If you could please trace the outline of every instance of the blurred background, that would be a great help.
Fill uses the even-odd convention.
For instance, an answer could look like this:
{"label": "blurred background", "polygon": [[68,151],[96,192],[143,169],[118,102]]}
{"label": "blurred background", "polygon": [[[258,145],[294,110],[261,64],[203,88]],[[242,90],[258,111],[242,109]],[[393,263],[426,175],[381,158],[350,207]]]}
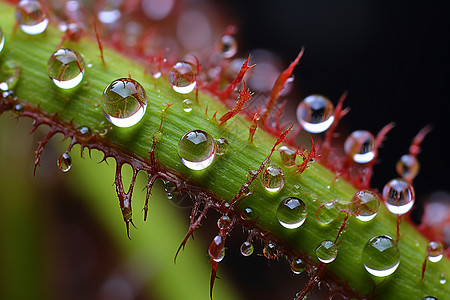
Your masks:
{"label": "blurred background", "polygon": [[[385,1],[308,1],[288,0],[268,1],[208,0],[186,1],[147,0],[141,1],[110,1],[124,8],[134,5],[139,9],[144,2],[154,7],[172,4],[165,15],[153,15],[149,23],[157,24],[185,12],[201,11],[207,22],[220,24],[212,32],[216,35],[224,32],[227,24],[237,25],[238,56],[245,57],[250,53],[258,64],[255,69],[275,77],[295,58],[302,46],[307,50],[295,71],[295,79],[290,92],[283,96],[293,108],[305,97],[313,93],[327,95],[335,105],[340,95],[347,90],[349,94],[345,104],[352,109],[338,128],[343,137],[354,130],[365,129],[375,134],[386,124],[393,121],[397,125],[389,134],[380,152],[380,163],[376,165],[372,186],[379,189],[389,180],[396,177],[395,164],[399,157],[407,152],[412,138],[424,125],[433,124],[434,130],[425,138],[419,158],[421,170],[414,183],[418,200],[416,214],[419,220],[423,201],[436,191],[449,191],[448,119],[450,114],[450,35],[449,2],[419,3],[410,2],[406,5]],[[15,121],[6,113],[0,117],[0,299],[209,299],[209,267],[206,250],[210,240],[215,234],[215,216],[209,217],[197,233],[195,242],[190,241],[174,266],[173,256],[187,229],[189,210],[176,208],[167,200],[161,185],[157,187],[151,201],[150,221],[143,224],[140,212],[144,197],[136,191],[145,184],[142,175],[134,196],[134,212],[138,230],[132,230],[132,241],[127,240],[113,185],[113,163],[98,165],[99,156],[94,153],[94,159],[78,159],[79,147],[73,150],[74,168],[65,175],[60,172],[54,163],[68,144],[61,144],[61,136],[54,138],[53,144],[46,148],[35,178],[32,174],[34,149],[45,130],[28,137],[27,132],[31,126],[29,120]],[[260,256],[262,245],[255,242],[255,254],[245,259],[237,250],[246,236],[237,229],[227,242],[227,254],[219,270],[220,279],[216,281],[214,299],[291,299],[303,286],[306,275],[292,276],[287,261],[269,261]],[[260,89],[261,94],[269,93],[271,80]],[[272,61],[272,66],[261,67],[263,61]],[[323,297],[318,290],[317,299]],[[258,89],[256,80],[253,89]]]}

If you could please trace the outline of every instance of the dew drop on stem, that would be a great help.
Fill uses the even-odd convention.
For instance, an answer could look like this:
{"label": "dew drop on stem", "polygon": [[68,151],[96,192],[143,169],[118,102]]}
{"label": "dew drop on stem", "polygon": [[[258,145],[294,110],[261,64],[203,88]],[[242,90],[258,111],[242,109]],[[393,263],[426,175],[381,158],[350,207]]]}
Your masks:
{"label": "dew drop on stem", "polygon": [[400,158],[396,165],[396,170],[399,175],[406,180],[410,182],[416,177],[418,173],[420,168],[420,164],[415,156],[409,154],[405,154]]}
{"label": "dew drop on stem", "polygon": [[295,166],[296,152],[296,150],[286,146],[281,146],[278,150],[280,154],[281,160],[284,166],[289,168]]}
{"label": "dew drop on stem", "polygon": [[276,166],[270,165],[265,170],[262,175],[261,180],[262,180],[262,184],[267,191],[272,192],[276,192],[283,188],[284,184],[284,174],[281,168],[280,168]]}
{"label": "dew drop on stem", "polygon": [[307,215],[307,208],[305,203],[301,200],[297,198],[293,197],[289,197],[281,202],[278,207],[276,213],[277,218],[279,223],[285,228],[290,229],[295,229],[301,226],[305,222]]}
{"label": "dew drop on stem", "polygon": [[62,89],[68,89],[73,88],[79,85],[83,78],[85,71],[85,64],[83,59],[79,53],[75,50],[69,49],[59,49],[53,53],[50,57],[48,61],[48,74],[56,86]]}
{"label": "dew drop on stem", "polygon": [[57,164],[60,170],[65,173],[69,171],[71,169],[72,165],[72,160],[69,154],[67,153],[63,153],[59,158],[57,162]]}
{"label": "dew drop on stem", "polygon": [[298,106],[296,111],[297,119],[303,129],[311,133],[320,133],[325,131],[330,127],[334,120],[334,107],[330,100],[322,95],[310,95],[301,101]]}
{"label": "dew drop on stem", "polygon": [[375,142],[375,138],[372,133],[365,130],[356,130],[349,135],[346,139],[344,143],[344,150],[348,157],[350,157],[354,162],[363,164],[370,162],[375,158],[376,154]]}
{"label": "dew drop on stem", "polygon": [[340,211],[336,206],[334,201],[329,201],[320,206],[316,214],[316,218],[318,222],[324,225],[328,225],[329,224],[338,218]]}
{"label": "dew drop on stem", "polygon": [[276,254],[276,248],[274,243],[270,242],[266,244],[263,249],[263,255],[268,259],[274,259]]}
{"label": "dew drop on stem", "polygon": [[376,195],[372,192],[368,190],[363,190],[356,193],[352,199],[351,204],[354,208],[354,214],[356,218],[362,221],[369,221],[373,219],[377,214],[378,210],[380,206],[380,202]]}
{"label": "dew drop on stem", "polygon": [[434,241],[430,241],[427,247],[428,259],[429,261],[434,262],[439,262],[443,257],[443,250],[444,252],[443,246],[440,242]]}
{"label": "dew drop on stem", "polygon": [[231,35],[223,35],[220,40],[218,46],[223,57],[228,58],[230,58],[234,56],[237,52],[237,43],[235,38]]}
{"label": "dew drop on stem", "polygon": [[107,119],[113,124],[119,127],[129,127],[135,125],[141,120],[145,113],[147,105],[147,100],[146,93],[142,85],[135,80],[128,78],[122,78],[114,81],[106,87],[102,95],[101,106]]}
{"label": "dew drop on stem", "polygon": [[224,138],[220,138],[215,140],[216,146],[216,154],[219,156],[225,155],[227,152],[229,148],[229,144],[227,140]]}
{"label": "dew drop on stem", "polygon": [[105,24],[113,24],[117,22],[121,16],[120,6],[121,2],[121,0],[106,0],[98,12],[97,15],[99,21]]}
{"label": "dew drop on stem", "polygon": [[332,262],[336,259],[337,255],[337,247],[335,243],[329,240],[323,240],[316,249],[316,256],[320,262],[328,264]]}
{"label": "dew drop on stem", "polygon": [[173,90],[181,94],[185,94],[189,93],[193,91],[196,85],[196,68],[193,64],[184,61],[180,61],[175,64],[169,71],[168,76],[169,81],[172,86]]}
{"label": "dew drop on stem", "polygon": [[304,261],[300,258],[294,258],[290,263],[290,267],[292,271],[295,275],[298,275],[302,273],[305,269],[306,268],[305,265]]}
{"label": "dew drop on stem", "polygon": [[184,112],[189,113],[192,111],[193,107],[193,101],[189,99],[184,99],[186,100],[183,100],[182,104],[183,110]]}
{"label": "dew drop on stem", "polygon": [[243,256],[247,257],[253,254],[254,248],[253,244],[251,242],[247,241],[246,241],[242,243],[240,247],[240,251]]}
{"label": "dew drop on stem", "polygon": [[178,151],[180,159],[183,164],[190,169],[195,170],[202,170],[208,167],[213,161],[216,155],[216,146],[213,137],[208,133],[202,130],[190,130],[182,136],[179,142],[179,146]]}
{"label": "dew drop on stem", "polygon": [[384,200],[387,208],[390,212],[395,214],[400,215],[404,214],[410,211],[415,201],[415,192],[413,186],[405,180],[400,178],[396,178],[398,179],[393,179],[386,184],[383,189],[382,194]]}
{"label": "dew drop on stem", "polygon": [[32,0],[22,0],[17,4],[16,15],[16,19],[19,24],[20,29],[25,33],[31,35],[36,35],[41,33],[45,31],[48,25],[49,21],[47,16],[44,10],[43,5],[40,1]]}
{"label": "dew drop on stem", "polygon": [[213,240],[210,245],[208,249],[208,253],[212,260],[216,262],[218,262],[222,261],[225,255],[225,252],[224,241],[220,235],[217,235]]}
{"label": "dew drop on stem", "polygon": [[249,207],[247,207],[243,209],[240,215],[241,217],[241,219],[249,221],[249,220],[253,220],[257,219],[259,215],[256,212],[256,211]]}
{"label": "dew drop on stem", "polygon": [[366,270],[372,275],[378,277],[385,277],[391,274],[396,270],[400,263],[400,251],[398,246],[395,240],[388,236],[384,235],[380,236],[376,236],[370,239],[367,243],[363,249],[362,256],[362,262]]}
{"label": "dew drop on stem", "polygon": [[19,80],[20,74],[21,69],[19,64],[16,61],[12,60],[7,60],[3,62],[3,63],[0,70],[0,90],[4,92],[12,91],[15,87]]}
{"label": "dew drop on stem", "polygon": [[229,229],[231,225],[231,221],[230,217],[226,215],[222,215],[219,219],[218,218],[217,225],[220,230],[227,230]]}

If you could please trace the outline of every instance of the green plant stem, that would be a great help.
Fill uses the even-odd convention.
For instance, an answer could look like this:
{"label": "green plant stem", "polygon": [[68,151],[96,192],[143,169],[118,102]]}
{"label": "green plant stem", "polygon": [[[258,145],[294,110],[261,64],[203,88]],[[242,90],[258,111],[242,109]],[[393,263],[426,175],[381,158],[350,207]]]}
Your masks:
{"label": "green plant stem", "polygon": [[[157,161],[168,170],[188,181],[214,193],[217,199],[230,201],[245,182],[249,171],[257,169],[268,155],[275,142],[276,138],[259,129],[256,133],[253,145],[247,142],[250,123],[239,116],[234,117],[220,128],[212,118],[213,113],[218,110],[220,116],[227,111],[215,99],[201,92],[191,114],[182,110],[181,101],[187,97],[196,102],[194,93],[184,96],[173,91],[164,76],[156,81],[146,74],[143,65],[105,46],[105,65],[100,61],[97,43],[87,38],[77,43],[66,43],[67,47],[74,48],[84,55],[87,68],[85,77],[81,86],[70,91],[60,91],[47,76],[47,59],[61,40],[61,34],[51,27],[45,33],[35,37],[27,36],[19,31],[12,35],[13,11],[9,5],[1,4],[0,20],[7,39],[1,58],[3,62],[10,59],[18,61],[22,68],[21,77],[15,91],[18,99],[40,107],[43,112],[57,114],[62,121],[73,121],[74,125],[95,128],[105,119],[99,105],[103,89],[113,80],[130,75],[145,87],[149,103],[146,114],[139,124],[130,128],[114,128],[106,137],[107,141],[124,148],[138,158],[146,160],[152,145],[152,136],[158,129],[162,110],[167,103],[176,103],[168,111],[163,123],[163,137],[155,150]],[[322,240],[334,240],[342,221],[343,217],[326,226],[320,225],[315,219],[315,213],[320,205],[332,199],[351,199],[357,190],[342,178],[335,179],[335,175],[319,163],[314,163],[300,176],[294,174],[294,169],[284,169],[286,182],[284,188],[276,193],[269,193],[256,181],[253,194],[245,199],[240,207],[251,207],[259,215],[257,226],[269,232],[278,241],[287,245],[293,251],[307,255],[317,262],[314,251]],[[428,264],[425,279],[420,281],[421,267],[426,254],[427,241],[408,223],[402,222],[400,245],[402,259],[399,268],[383,285],[376,289],[376,295],[381,299],[420,298],[430,294],[442,300],[450,294],[449,284],[441,285],[438,278],[441,271],[450,270],[450,261],[446,258],[435,264]],[[382,205],[376,218],[371,222],[363,223],[351,216],[347,228],[343,234],[336,261],[327,266],[327,271],[335,275],[341,282],[345,282],[361,296],[372,296],[374,282],[361,263],[361,253],[365,244],[371,237],[379,235],[396,236],[396,218]],[[225,137],[231,145],[227,155],[216,159],[210,167],[203,171],[193,171],[185,167],[179,160],[177,147],[180,137],[190,129],[203,129],[216,138]],[[300,197],[308,206],[308,216],[304,225],[295,230],[287,230],[278,223],[275,213],[278,204],[284,199],[291,196]],[[271,159],[272,164],[282,166],[279,155],[275,152]]]}

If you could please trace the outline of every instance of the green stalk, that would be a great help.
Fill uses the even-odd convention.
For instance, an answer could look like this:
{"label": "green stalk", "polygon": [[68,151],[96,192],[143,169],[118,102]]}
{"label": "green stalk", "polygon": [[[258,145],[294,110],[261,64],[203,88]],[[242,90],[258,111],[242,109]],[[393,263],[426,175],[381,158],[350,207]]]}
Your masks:
{"label": "green stalk", "polygon": [[[169,103],[175,103],[168,110],[163,122],[163,137],[155,149],[156,159],[161,166],[188,182],[214,194],[217,199],[230,202],[245,182],[249,171],[258,169],[276,142],[276,138],[260,129],[256,132],[253,145],[248,143],[249,121],[236,115],[221,128],[211,117],[216,110],[219,117],[227,111],[212,97],[200,91],[197,104],[194,93],[184,96],[173,91],[165,76],[155,81],[145,70],[141,64],[105,46],[105,65],[101,62],[97,43],[86,38],[76,43],[65,43],[66,47],[75,49],[82,54],[88,67],[81,86],[69,91],[61,91],[49,79],[47,73],[47,59],[61,41],[61,34],[51,25],[45,33],[38,36],[28,36],[19,31],[12,35],[14,20],[13,8],[2,3],[0,14],[1,25],[6,36],[6,47],[1,55],[1,61],[15,60],[21,65],[21,76],[15,91],[20,102],[38,106],[42,112],[57,115],[61,123],[72,121],[75,127],[84,126],[95,128],[106,120],[99,106],[103,89],[114,79],[130,76],[141,83],[147,92],[148,102],[147,112],[138,125],[128,128],[113,128],[104,140],[105,144],[120,147],[124,153],[131,153],[136,158],[148,161],[154,134],[158,131],[162,110]],[[316,263],[315,249],[322,240],[335,240],[344,217],[326,226],[319,224],[315,219],[315,213],[320,205],[332,199],[351,199],[357,190],[342,178],[335,179],[335,175],[319,163],[313,163],[300,176],[295,174],[293,169],[284,168],[278,154],[274,153],[270,163],[282,167],[285,174],[285,187],[276,193],[268,193],[258,180],[254,183],[254,192],[241,203],[240,208],[251,207],[259,216],[256,225],[259,229],[266,231],[290,253],[300,253],[308,256]],[[444,300],[450,293],[450,287],[439,283],[438,277],[441,272],[450,270],[450,261],[446,258],[436,264],[428,263],[425,278],[421,281],[421,267],[426,255],[427,241],[408,222],[402,222],[400,231],[402,235],[399,244],[402,258],[398,270],[375,290],[378,299],[421,299],[429,294]],[[362,223],[351,215],[339,247],[337,259],[326,267],[341,284],[345,283],[361,297],[371,297],[373,290],[374,280],[365,270],[361,262],[362,249],[368,240],[374,236],[383,235],[396,236],[396,218],[382,205],[376,218],[372,222]],[[231,147],[225,156],[217,158],[205,171],[192,171],[182,164],[178,156],[178,141],[183,134],[192,129],[203,129],[216,138],[225,137]],[[294,230],[285,229],[278,223],[275,213],[280,201],[291,196],[301,198],[308,206],[308,216],[304,225]],[[191,113],[184,112],[181,103],[185,98],[189,98],[195,103]],[[151,198],[150,211],[155,202]]]}

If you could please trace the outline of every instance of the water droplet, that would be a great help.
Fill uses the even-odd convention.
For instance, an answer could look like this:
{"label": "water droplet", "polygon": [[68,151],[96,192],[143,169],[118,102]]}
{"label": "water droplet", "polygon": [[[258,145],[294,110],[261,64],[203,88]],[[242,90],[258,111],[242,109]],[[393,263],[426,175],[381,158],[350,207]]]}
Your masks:
{"label": "water droplet", "polygon": [[428,296],[426,297],[425,297],[421,300],[438,300],[438,299],[432,296]]}
{"label": "water droplet", "polygon": [[217,225],[220,230],[226,230],[230,228],[231,224],[231,220],[229,216],[225,215],[224,215],[220,217],[217,222]]}
{"label": "water droplet", "polygon": [[237,43],[235,38],[231,35],[223,35],[218,45],[223,57],[228,58],[230,58],[234,56],[237,52]]}
{"label": "water droplet", "polygon": [[70,155],[67,153],[63,153],[59,158],[57,162],[57,164],[60,170],[65,173],[66,172],[67,172],[71,169],[72,165],[72,163]]}
{"label": "water droplet", "polygon": [[112,24],[118,21],[121,15],[120,6],[120,1],[116,0],[106,0],[103,6],[98,13],[97,16],[100,22],[107,24]]}
{"label": "water droplet", "polygon": [[418,161],[415,156],[408,154],[404,154],[406,155],[401,156],[400,160],[397,162],[396,167],[397,173],[403,178],[408,181],[412,181],[417,175],[419,171],[420,165]]}
{"label": "water droplet", "polygon": [[305,269],[305,265],[302,259],[300,258],[296,258],[291,261],[290,266],[293,273],[297,275],[302,273]]}
{"label": "water droplet", "polygon": [[434,241],[430,241],[427,248],[428,258],[428,260],[432,262],[437,262],[441,260],[443,256],[443,246],[440,242]]}
{"label": "water droplet", "polygon": [[330,127],[334,120],[334,107],[329,99],[321,95],[311,95],[302,100],[298,105],[296,113],[298,121],[303,128],[307,131],[313,133],[320,133],[326,130]]}
{"label": "water droplet", "polygon": [[384,236],[377,236],[370,239],[365,246],[362,253],[362,262],[366,270],[371,274],[378,277],[383,277],[387,276],[391,274],[396,270],[400,263],[400,252],[399,248],[397,244],[391,237],[383,235]]}
{"label": "water droplet", "polygon": [[23,113],[24,109],[24,107],[20,104],[18,103],[14,105],[14,112],[15,112],[17,116],[19,116]]}
{"label": "water droplet", "polygon": [[142,8],[145,15],[149,18],[153,20],[158,21],[163,19],[168,16],[174,6],[175,2],[174,0],[167,0],[163,1],[157,0],[145,0],[147,1],[142,1]]}
{"label": "water droplet", "polygon": [[380,202],[376,195],[372,192],[368,190],[364,190],[357,192],[354,196],[352,200],[352,206],[355,206],[354,214],[359,220],[364,221],[369,221],[373,219],[377,214],[378,210],[380,206]]}
{"label": "water droplet", "polygon": [[182,94],[186,94],[192,92],[196,85],[196,69],[194,65],[188,62],[182,61],[178,62],[169,70],[168,77],[173,89],[177,92]]}
{"label": "water droplet", "polygon": [[316,215],[316,218],[319,223],[326,225],[337,219],[340,213],[340,211],[336,206],[334,201],[330,201],[330,202],[325,203],[321,206],[319,208]]}
{"label": "water droplet", "polygon": [[344,150],[346,154],[350,157],[356,162],[361,164],[370,162],[375,158],[376,154],[375,143],[375,139],[373,135],[369,132],[365,130],[358,130],[353,132],[349,135],[345,141],[344,146]]}
{"label": "water droplet", "polygon": [[240,247],[240,251],[242,255],[247,257],[253,254],[254,248],[253,244],[251,243],[252,242],[246,241],[242,243]]}
{"label": "water droplet", "polygon": [[214,140],[210,134],[202,130],[191,130],[182,136],[179,142],[179,148],[178,152],[182,163],[187,167],[193,170],[201,170],[207,168],[213,161],[216,155],[216,148]]}
{"label": "water droplet", "polygon": [[276,250],[275,244],[274,244],[270,242],[266,244],[263,249],[263,255],[268,259],[273,259],[275,258]]}
{"label": "water droplet", "polygon": [[221,236],[217,235],[213,240],[210,245],[208,249],[208,253],[212,260],[216,262],[218,262],[222,261],[225,255],[225,251],[224,242]]}
{"label": "water droplet", "polygon": [[222,156],[222,155],[226,154],[229,148],[229,144],[227,140],[224,138],[220,138],[216,140],[215,139],[216,147],[216,153],[218,156]]}
{"label": "water droplet", "polygon": [[188,113],[192,111],[193,107],[192,108],[193,104],[193,101],[189,99],[184,99],[182,103],[183,111]]}
{"label": "water droplet", "polygon": [[323,240],[317,248],[316,251],[317,258],[322,262],[327,264],[332,262],[336,259],[337,255],[337,247],[334,242],[327,240]]}
{"label": "water droplet", "polygon": [[16,18],[19,24],[20,29],[25,33],[30,35],[34,35],[42,33],[46,29],[49,22],[42,5],[39,1],[31,0],[22,0],[17,4],[16,14]]}
{"label": "water droplet", "polygon": [[85,64],[83,59],[80,54],[76,51],[71,49],[59,49],[51,55],[48,61],[48,71],[49,77],[53,80],[54,84],[60,88],[65,89],[69,89],[75,87],[82,81],[85,71]]}
{"label": "water droplet", "polygon": [[259,215],[251,208],[249,207],[247,207],[243,209],[241,213],[241,219],[246,220],[252,220],[256,219]]}
{"label": "water droplet", "polygon": [[281,146],[278,150],[280,154],[281,159],[284,166],[289,168],[295,166],[296,152],[295,150],[286,146]]}
{"label": "water droplet", "polygon": [[383,198],[385,202],[387,209],[392,213],[400,215],[407,213],[412,207],[414,203],[415,199],[415,192],[413,186],[403,179],[398,178],[390,181],[384,186],[382,193]]}
{"label": "water droplet", "polygon": [[163,137],[163,132],[160,130],[158,130],[153,136],[154,141],[158,143],[161,142],[161,141]]}
{"label": "water droplet", "polygon": [[144,88],[135,80],[128,78],[122,78],[114,81],[106,87],[103,93],[101,106],[107,119],[113,124],[119,127],[129,127],[135,125],[141,120],[145,113],[147,105],[147,97]]}
{"label": "water droplet", "polygon": [[16,61],[12,60],[6,60],[2,65],[0,71],[0,90],[6,92],[14,89],[19,79],[21,69],[19,65]]}
{"label": "water droplet", "polygon": [[110,123],[105,121],[101,121],[95,128],[95,131],[98,135],[103,137],[104,136],[112,129],[112,127]]}
{"label": "water droplet", "polygon": [[266,168],[262,175],[262,183],[265,189],[270,192],[276,192],[280,190],[284,185],[284,175],[283,171],[279,167],[271,165]]}
{"label": "water droplet", "polygon": [[293,197],[289,197],[281,202],[277,209],[276,214],[278,220],[280,224],[284,227],[288,229],[294,229],[300,227],[305,222],[307,215],[307,208],[305,203],[301,200],[297,198]]}
{"label": "water droplet", "polygon": [[3,33],[1,26],[0,28],[0,53],[1,53],[4,47],[5,41],[5,37]]}
{"label": "water droplet", "polygon": [[447,278],[445,273],[441,273],[439,277],[439,280],[440,284],[445,284],[447,282]]}

